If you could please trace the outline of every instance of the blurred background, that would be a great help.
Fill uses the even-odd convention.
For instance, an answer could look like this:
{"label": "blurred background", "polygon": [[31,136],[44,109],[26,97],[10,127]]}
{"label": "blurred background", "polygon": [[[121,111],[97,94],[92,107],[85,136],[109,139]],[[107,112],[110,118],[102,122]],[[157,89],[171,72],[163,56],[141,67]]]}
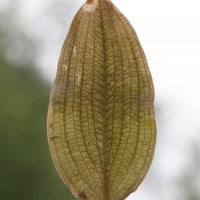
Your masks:
{"label": "blurred background", "polygon": [[[55,77],[59,55],[70,25],[74,16],[85,0],[0,0],[0,172],[0,200],[76,200],[57,174],[50,155],[46,135],[46,121],[49,97],[51,86]],[[155,100],[157,127],[157,144],[153,163],[146,178],[137,191],[129,196],[127,200],[200,200],[200,11],[200,0],[170,0],[166,1],[152,0],[131,0],[113,0],[114,4],[120,9],[129,20],[135,29],[145,52],[154,81],[156,96]]]}

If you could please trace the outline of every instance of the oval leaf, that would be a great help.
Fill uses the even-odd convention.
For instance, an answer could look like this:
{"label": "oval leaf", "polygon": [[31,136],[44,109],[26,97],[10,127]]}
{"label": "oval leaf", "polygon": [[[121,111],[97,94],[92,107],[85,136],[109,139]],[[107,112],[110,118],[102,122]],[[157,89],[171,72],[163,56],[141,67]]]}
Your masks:
{"label": "oval leaf", "polygon": [[152,161],[154,152],[156,137],[156,131],[154,111],[154,91],[152,79],[144,53],[136,34],[132,26],[120,11],[114,6],[110,0],[88,0],[80,9],[76,15],[72,23],[67,37],[63,46],[58,65],[56,78],[51,93],[48,114],[48,139],[51,153],[55,166],[61,177],[75,196],[83,200],[121,200],[126,198],[130,193],[135,191],[146,175]]}

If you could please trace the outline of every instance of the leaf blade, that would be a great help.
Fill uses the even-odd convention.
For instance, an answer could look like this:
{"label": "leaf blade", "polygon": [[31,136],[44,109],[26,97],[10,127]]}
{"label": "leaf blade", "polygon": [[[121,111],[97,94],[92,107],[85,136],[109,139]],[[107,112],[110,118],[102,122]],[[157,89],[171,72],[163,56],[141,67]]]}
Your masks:
{"label": "leaf blade", "polygon": [[131,192],[135,191],[145,176],[148,170],[152,160],[155,146],[156,132],[153,101],[154,97],[153,83],[144,53],[134,30],[128,21],[114,5],[109,0],[93,0],[85,3],[74,18],[69,33],[63,46],[58,66],[57,75],[51,93],[48,117],[48,136],[51,153],[56,167],[63,180],[68,186],[74,195],[78,197],[84,191],[88,199],[99,199],[106,200],[125,199]]}

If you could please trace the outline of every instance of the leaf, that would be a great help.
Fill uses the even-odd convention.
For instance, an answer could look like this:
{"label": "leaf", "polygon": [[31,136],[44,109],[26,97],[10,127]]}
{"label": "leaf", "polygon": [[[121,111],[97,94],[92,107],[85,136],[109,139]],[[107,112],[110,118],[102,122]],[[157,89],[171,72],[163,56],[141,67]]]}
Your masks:
{"label": "leaf", "polygon": [[63,46],[58,65],[56,78],[51,93],[48,114],[48,139],[51,153],[55,166],[61,177],[70,189],[73,194],[83,200],[120,200],[125,199],[128,195],[136,190],[146,175],[152,161],[154,152],[156,137],[156,131],[154,111],[154,90],[151,76],[145,56],[136,34],[130,23],[116,7],[112,4],[110,0],[88,0],[80,9],[76,15],[72,23],[67,37]]}

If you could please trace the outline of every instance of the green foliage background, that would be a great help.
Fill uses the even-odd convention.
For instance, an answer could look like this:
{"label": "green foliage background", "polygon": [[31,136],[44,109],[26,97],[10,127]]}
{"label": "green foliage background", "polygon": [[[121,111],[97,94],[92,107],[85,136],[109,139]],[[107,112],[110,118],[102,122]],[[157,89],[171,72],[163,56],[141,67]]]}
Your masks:
{"label": "green foliage background", "polygon": [[71,194],[58,175],[52,162],[48,146],[46,134],[46,124],[47,112],[50,90],[50,86],[33,68],[32,64],[23,67],[8,63],[8,62],[5,58],[1,56],[0,61],[0,149],[1,147],[0,156],[1,163],[0,168],[1,175],[0,182],[0,199],[3,200],[42,200],[50,200],[54,199],[59,200],[65,199],[72,200],[76,198]]}

